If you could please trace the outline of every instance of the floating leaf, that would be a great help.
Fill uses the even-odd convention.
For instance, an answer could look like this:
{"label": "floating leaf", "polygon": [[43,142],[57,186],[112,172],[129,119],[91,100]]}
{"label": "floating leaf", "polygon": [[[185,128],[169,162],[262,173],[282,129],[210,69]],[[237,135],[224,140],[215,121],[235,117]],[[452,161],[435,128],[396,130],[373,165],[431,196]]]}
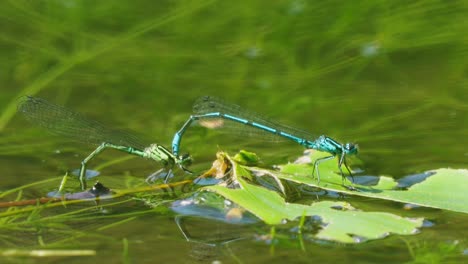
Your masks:
{"label": "floating leaf", "polygon": [[[329,162],[323,162],[320,166],[320,170],[321,180],[319,185],[316,179],[312,178],[312,169],[310,165],[306,164],[290,164],[283,166],[281,172],[269,171],[270,174],[278,178],[324,189],[354,195],[395,201],[405,203],[466,213],[468,213],[468,197],[466,194],[468,191],[468,170],[464,169],[438,169],[424,174],[416,180],[420,181],[406,189],[398,188],[402,185],[388,176],[374,176],[377,180],[377,184],[372,186],[356,184],[352,184],[349,177],[345,183],[353,186],[356,190],[354,191],[342,186],[341,176],[333,171],[337,170],[336,162],[331,161]],[[265,169],[249,168],[254,171],[263,171]],[[358,180],[361,176],[355,176]]]}
{"label": "floating leaf", "polygon": [[252,166],[258,164],[259,160],[258,156],[255,153],[243,150],[241,150],[235,155],[233,159],[238,163],[244,165]]}
{"label": "floating leaf", "polygon": [[423,218],[412,219],[401,217],[393,214],[382,212],[365,212],[357,210],[347,203],[343,202],[322,201],[309,205],[290,203],[286,202],[277,192],[249,183],[244,178],[251,178],[249,168],[239,165],[233,161],[233,172],[240,185],[239,189],[228,188],[220,185],[204,187],[203,189],[217,193],[230,200],[236,203],[269,224],[280,224],[287,220],[291,221],[304,216],[314,216],[314,219],[319,219],[319,224],[321,228],[315,236],[316,238],[337,241],[347,243],[355,243],[368,240],[384,238],[390,234],[396,234],[407,235],[416,233],[418,228],[422,226]]}

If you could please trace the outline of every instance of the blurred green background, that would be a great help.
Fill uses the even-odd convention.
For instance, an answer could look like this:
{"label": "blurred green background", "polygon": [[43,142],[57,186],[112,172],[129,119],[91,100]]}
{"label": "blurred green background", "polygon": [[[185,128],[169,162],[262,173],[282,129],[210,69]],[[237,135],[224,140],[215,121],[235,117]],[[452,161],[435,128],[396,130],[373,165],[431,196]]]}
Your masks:
{"label": "blurred green background", "polygon": [[[421,1],[409,4],[404,1],[364,1],[344,3],[340,1],[251,1],[231,3],[227,1],[124,1],[102,2],[70,1],[7,1],[1,4],[1,62],[0,82],[3,113],[0,124],[3,131],[18,132],[18,128],[10,125],[17,99],[21,94],[34,94],[85,113],[105,123],[134,130],[163,145],[169,145],[171,136],[190,114],[192,102],[201,95],[217,95],[252,110],[318,135],[326,134],[344,142],[357,142],[360,146],[365,170],[370,173],[391,174],[395,176],[446,166],[460,167],[468,158],[466,148],[467,120],[467,45],[466,2]],[[188,136],[184,143],[188,152],[198,152],[201,148],[216,149]],[[213,142],[228,149],[234,142],[227,139]]]}
{"label": "blurred green background", "polygon": [[[262,1],[149,1],[145,0],[121,1],[58,0],[54,1],[0,1],[0,132],[0,164],[3,168],[2,189],[9,188],[75,168],[92,147],[74,144],[37,130],[16,115],[17,98],[23,94],[35,95],[66,106],[111,126],[133,130],[147,139],[169,147],[173,134],[190,115],[192,102],[201,95],[215,95],[285,123],[317,135],[326,134],[342,142],[357,142],[360,147],[359,161],[353,167],[362,170],[361,174],[402,176],[442,167],[465,168],[468,160],[468,22],[468,1],[462,1]],[[214,158],[218,148],[235,152],[242,148],[257,152],[270,165],[291,161],[301,154],[302,148],[292,143],[277,145],[222,135],[213,135],[202,129],[195,129],[184,137],[182,152],[190,152],[195,158],[195,168],[206,169]],[[136,171],[142,176],[156,169],[143,161],[133,161],[107,172]]]}

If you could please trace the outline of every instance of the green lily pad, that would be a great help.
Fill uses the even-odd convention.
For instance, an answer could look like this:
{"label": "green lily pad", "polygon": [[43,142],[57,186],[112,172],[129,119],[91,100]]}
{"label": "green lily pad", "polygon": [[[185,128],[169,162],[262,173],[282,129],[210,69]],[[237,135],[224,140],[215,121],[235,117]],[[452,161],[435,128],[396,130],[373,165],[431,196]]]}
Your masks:
{"label": "green lily pad", "polygon": [[[431,171],[429,176],[422,181],[413,185],[406,189],[398,188],[398,182],[391,178],[386,176],[376,176],[378,183],[372,186],[354,184],[348,181],[344,183],[355,188],[351,190],[342,186],[342,177],[336,172],[337,168],[337,162],[332,160],[324,162],[320,165],[320,172],[321,180],[319,184],[316,179],[312,177],[312,166],[309,164],[293,164],[283,165],[281,172],[271,171],[267,172],[274,177],[298,183],[338,192],[346,193],[352,195],[362,196],[399,202],[466,213],[468,213],[468,197],[466,194],[468,190],[468,170],[464,169],[439,169]],[[251,170],[265,173],[265,169],[254,168],[250,168]],[[315,154],[312,159],[319,157],[323,154]],[[360,176],[355,176],[356,180]]]}
{"label": "green lily pad", "polygon": [[233,159],[238,163],[244,165],[250,166],[257,165],[259,161],[259,159],[257,155],[255,153],[244,150],[240,150],[234,157]]}
{"label": "green lily pad", "polygon": [[268,224],[280,224],[287,220],[292,221],[305,216],[314,216],[314,219],[319,219],[319,223],[321,228],[314,236],[319,239],[329,240],[347,243],[355,243],[370,240],[383,238],[391,234],[409,235],[417,232],[418,228],[422,226],[423,222],[422,218],[411,219],[384,212],[365,212],[357,210],[347,203],[343,202],[321,201],[309,205],[290,203],[286,202],[277,192],[249,183],[244,179],[252,177],[249,168],[240,165],[231,160],[233,163],[233,178],[238,181],[240,188],[234,189],[219,185],[204,187],[203,190],[215,192],[236,203],[261,219]]}

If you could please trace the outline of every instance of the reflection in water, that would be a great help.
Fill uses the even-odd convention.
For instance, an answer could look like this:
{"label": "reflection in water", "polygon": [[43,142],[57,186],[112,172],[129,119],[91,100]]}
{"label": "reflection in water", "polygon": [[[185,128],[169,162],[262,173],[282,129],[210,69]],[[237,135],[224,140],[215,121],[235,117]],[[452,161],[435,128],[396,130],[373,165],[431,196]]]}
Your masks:
{"label": "reflection in water", "polygon": [[191,249],[190,256],[197,261],[215,261],[223,256],[223,248],[229,244],[229,243],[245,239],[249,237],[250,229],[249,227],[243,225],[231,224],[220,221],[212,221],[197,217],[176,216],[175,221],[180,231],[187,241],[191,243]]}
{"label": "reflection in water", "polygon": [[175,217],[175,221],[184,238],[192,245],[191,257],[198,261],[213,261],[224,256],[227,245],[233,242],[245,239],[252,236],[252,224],[260,222],[258,218],[236,206],[235,204],[227,200],[221,199],[213,193],[200,193],[183,200],[179,200],[173,203],[171,207],[173,211],[177,212],[179,215]]}

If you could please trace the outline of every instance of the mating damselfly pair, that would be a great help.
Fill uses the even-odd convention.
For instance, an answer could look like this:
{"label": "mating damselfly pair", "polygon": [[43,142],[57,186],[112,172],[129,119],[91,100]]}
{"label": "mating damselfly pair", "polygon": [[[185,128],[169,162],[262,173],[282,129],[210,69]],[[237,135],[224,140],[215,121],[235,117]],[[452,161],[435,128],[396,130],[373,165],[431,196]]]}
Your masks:
{"label": "mating damselfly pair", "polygon": [[[345,166],[351,176],[351,172],[347,164],[346,157],[358,153],[357,145],[350,143],[342,144],[325,135],[314,137],[303,131],[275,122],[260,115],[246,110],[236,105],[228,103],[216,97],[206,96],[199,98],[194,104],[194,112],[174,136],[172,143],[172,152],[158,144],[145,145],[135,136],[126,132],[109,128],[98,122],[88,119],[82,115],[64,107],[49,102],[43,99],[30,96],[23,96],[18,105],[18,112],[22,113],[29,121],[49,130],[50,132],[79,141],[99,145],[93,152],[82,161],[79,176],[80,185],[82,189],[86,189],[86,181],[85,176],[87,163],[106,148],[116,149],[124,152],[160,162],[167,167],[171,168],[176,165],[186,172],[191,172],[186,168],[191,162],[191,158],[188,154],[179,155],[180,144],[183,135],[194,121],[223,120],[236,123],[294,141],[308,149],[313,149],[331,154],[330,156],[318,159],[314,162],[312,176],[317,175],[317,182],[320,183],[320,176],[318,167],[321,162],[338,157],[338,166],[344,183],[345,177],[341,167]],[[217,122],[218,126],[222,126],[224,122]],[[165,179],[167,181],[168,172]]]}

